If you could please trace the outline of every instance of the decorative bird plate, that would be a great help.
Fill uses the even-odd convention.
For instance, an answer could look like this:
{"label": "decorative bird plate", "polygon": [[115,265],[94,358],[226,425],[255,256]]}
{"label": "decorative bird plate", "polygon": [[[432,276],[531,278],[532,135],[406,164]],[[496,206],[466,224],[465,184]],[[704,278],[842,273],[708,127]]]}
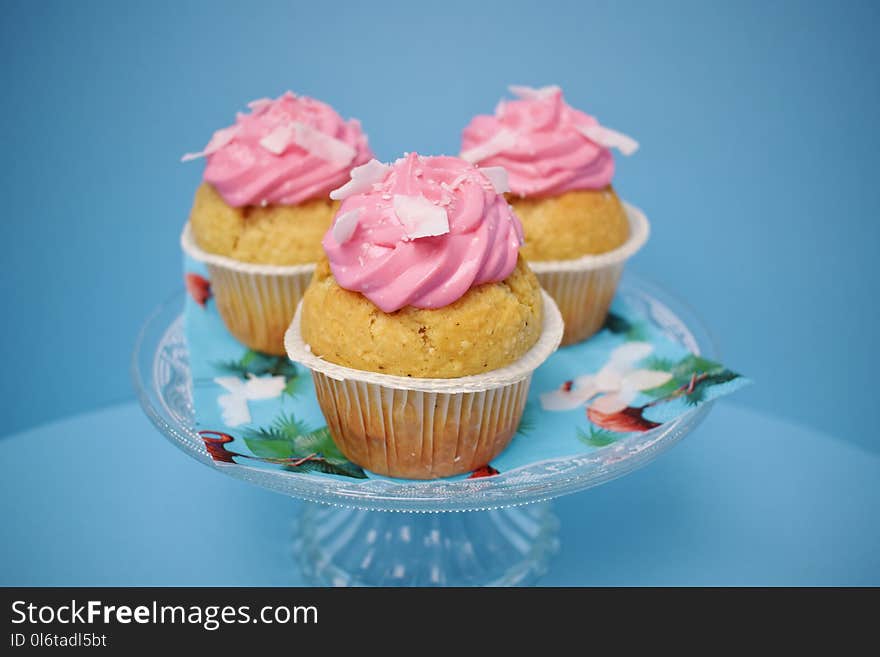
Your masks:
{"label": "decorative bird plate", "polygon": [[[199,262],[186,261],[187,290],[183,314],[156,333],[156,345],[141,345],[153,358],[146,395],[160,401],[151,416],[167,434],[170,427],[178,444],[233,476],[306,499],[368,508],[406,510],[461,510],[487,508],[546,499],[594,485],[634,469],[676,441],[700,421],[713,400],[745,385],[748,380],[713,360],[713,347],[705,329],[682,305],[657,288],[632,276],[625,276],[603,330],[584,343],[560,348],[534,375],[523,420],[509,447],[488,465],[467,475],[432,481],[404,481],[376,475],[347,460],[332,441],[316,399],[310,373],[287,359],[247,350],[229,334],[215,308],[206,274]],[[152,323],[168,321],[168,309],[155,318]]]}

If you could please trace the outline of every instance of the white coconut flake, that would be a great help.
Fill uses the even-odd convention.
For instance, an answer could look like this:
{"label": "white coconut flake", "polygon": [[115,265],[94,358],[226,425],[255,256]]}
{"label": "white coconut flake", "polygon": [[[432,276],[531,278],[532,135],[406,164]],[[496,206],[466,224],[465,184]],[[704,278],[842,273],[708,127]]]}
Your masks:
{"label": "white coconut flake", "polygon": [[491,183],[497,194],[502,194],[510,191],[507,170],[503,167],[496,166],[481,168],[479,170]]}
{"label": "white coconut flake", "polygon": [[276,155],[281,155],[291,144],[295,144],[314,155],[339,166],[347,166],[356,156],[355,148],[340,140],[299,121],[294,121],[277,127],[261,139],[259,143],[263,148]]}
{"label": "white coconut flake", "polygon": [[470,172],[465,172],[456,177],[450,184],[448,187],[449,191],[453,191],[459,188],[461,184],[470,179]]}
{"label": "white coconut flake", "polygon": [[370,161],[358,167],[353,168],[350,174],[351,179],[341,187],[331,191],[329,195],[332,200],[343,200],[353,195],[371,191],[374,185],[383,181],[390,171],[391,167],[382,163],[375,159],[371,159]]}
{"label": "white coconut flake", "polygon": [[254,100],[247,103],[247,107],[253,111],[258,112],[267,107],[273,103],[271,99],[263,97]]}
{"label": "white coconut flake", "polygon": [[636,140],[624,134],[597,124],[594,125],[577,127],[578,131],[591,140],[607,148],[615,148],[621,152],[624,156],[630,156],[638,150],[639,144]]}
{"label": "white coconut flake", "polygon": [[521,99],[526,100],[542,100],[552,96],[560,91],[560,87],[556,85],[552,85],[536,88],[523,85],[510,85],[508,88],[511,93]]}
{"label": "white coconut flake", "polygon": [[285,124],[277,127],[260,139],[259,144],[266,150],[276,155],[280,155],[294,142],[295,132],[293,125]]}
{"label": "white coconut flake", "polygon": [[516,133],[506,128],[503,128],[485,142],[465,151],[461,152],[461,158],[472,163],[477,163],[504,151],[512,148],[516,145],[518,138]]}
{"label": "white coconut flake", "polygon": [[186,162],[210,155],[224,147],[234,139],[238,131],[238,126],[231,126],[218,130],[213,134],[211,139],[202,151],[195,153],[187,153],[182,156],[181,162]]}
{"label": "white coconut flake", "polygon": [[354,159],[357,153],[356,149],[345,142],[301,122],[292,122],[296,132],[294,138],[297,144],[314,155],[342,167],[349,165]]}
{"label": "white coconut flake", "polygon": [[350,240],[354,233],[358,225],[359,218],[361,211],[361,207],[341,214],[336,218],[332,228],[332,235],[337,244],[343,245]]}
{"label": "white coconut flake", "polygon": [[447,214],[445,209],[434,205],[424,196],[395,195],[393,201],[393,207],[396,215],[404,227],[407,236],[411,239],[442,235],[449,233],[449,226]]}

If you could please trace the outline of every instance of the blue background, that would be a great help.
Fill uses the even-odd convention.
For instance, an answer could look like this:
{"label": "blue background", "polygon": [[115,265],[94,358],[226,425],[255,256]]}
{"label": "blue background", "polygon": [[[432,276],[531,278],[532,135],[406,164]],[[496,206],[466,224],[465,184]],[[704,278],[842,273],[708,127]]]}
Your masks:
{"label": "blue background", "polygon": [[[880,445],[870,420],[876,403],[878,300],[880,296],[877,162],[880,43],[876,37],[880,5],[870,2],[442,2],[438,3],[6,2],[0,7],[0,122],[3,266],[0,274],[3,436],[41,424],[133,398],[127,366],[135,334],[148,312],[181,286],[178,238],[201,174],[201,163],[179,164],[180,154],[198,149],[249,100],[290,89],[331,102],[342,114],[361,118],[377,156],[388,159],[407,151],[456,153],[461,129],[474,113],[491,111],[509,83],[562,85],[570,102],[640,140],[642,149],[632,158],[620,158],[615,184],[622,196],[645,209],[654,226],[651,241],[631,266],[686,299],[714,331],[726,362],[758,382],[736,397],[744,410],[735,431],[756,440],[774,441],[778,421],[848,443],[864,458],[876,458]],[[766,418],[752,426],[742,418]]]}

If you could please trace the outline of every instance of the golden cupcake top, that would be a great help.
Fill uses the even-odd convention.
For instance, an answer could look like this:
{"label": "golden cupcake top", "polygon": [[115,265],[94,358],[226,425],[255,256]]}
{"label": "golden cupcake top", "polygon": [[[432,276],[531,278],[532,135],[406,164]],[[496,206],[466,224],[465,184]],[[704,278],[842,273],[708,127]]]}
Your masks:
{"label": "golden cupcake top", "polygon": [[578,190],[566,192],[558,196],[545,198],[511,198],[510,202],[523,225],[526,239],[520,251],[530,262],[567,260],[609,252],[623,245],[630,238],[630,227],[625,209],[612,187],[599,190]]}
{"label": "golden cupcake top", "polygon": [[334,279],[328,261],[319,263],[314,277],[304,296],[301,317],[301,335],[314,354],[330,362],[354,369],[393,375],[423,378],[453,378],[485,373],[505,367],[522,357],[536,342],[541,334],[543,311],[541,290],[535,275],[520,257],[513,271],[503,282],[483,284],[472,288],[458,300],[440,309],[422,309],[411,306],[387,314],[361,294],[343,289]]}

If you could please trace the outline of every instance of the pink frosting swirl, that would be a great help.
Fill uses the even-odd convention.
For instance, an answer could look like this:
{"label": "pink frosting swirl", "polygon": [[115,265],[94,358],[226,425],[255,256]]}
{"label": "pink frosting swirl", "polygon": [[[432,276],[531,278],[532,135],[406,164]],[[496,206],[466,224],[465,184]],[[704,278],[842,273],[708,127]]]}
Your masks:
{"label": "pink frosting swirl", "polygon": [[388,314],[409,305],[420,308],[441,308],[454,302],[474,286],[506,279],[515,268],[524,233],[520,222],[496,186],[503,185],[503,172],[484,172],[464,160],[454,157],[423,157],[412,152],[392,165],[381,165],[375,161],[352,172],[352,182],[338,192],[347,196],[338,211],[334,225],[324,238],[323,243],[334,277],[341,287],[361,293]]}
{"label": "pink frosting swirl", "polygon": [[522,197],[555,196],[571,190],[600,189],[610,185],[614,172],[614,159],[609,149],[586,136],[582,130],[600,126],[595,118],[571,107],[564,101],[561,89],[554,87],[535,89],[512,87],[521,99],[500,102],[493,116],[477,115],[463,131],[462,157],[483,166],[501,166],[507,169],[511,191]]}
{"label": "pink frosting swirl", "polygon": [[310,199],[326,197],[329,191],[346,181],[351,169],[373,157],[358,120],[344,121],[331,106],[314,99],[287,92],[276,99],[260,99],[249,103],[250,113],[237,115],[235,124],[216,132],[203,152],[184,156],[184,160],[204,155],[208,158],[203,180],[214,186],[228,204],[234,207],[271,204],[294,205]]}

